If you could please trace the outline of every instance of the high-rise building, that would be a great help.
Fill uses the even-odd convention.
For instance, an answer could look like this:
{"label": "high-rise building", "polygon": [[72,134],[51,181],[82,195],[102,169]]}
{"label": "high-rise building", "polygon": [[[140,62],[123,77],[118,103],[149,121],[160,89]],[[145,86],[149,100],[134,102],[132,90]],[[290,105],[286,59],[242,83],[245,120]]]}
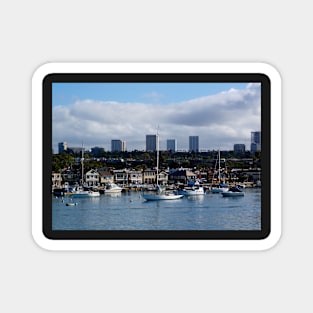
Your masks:
{"label": "high-rise building", "polygon": [[245,151],[245,144],[234,144],[234,152],[239,153],[244,153]]}
{"label": "high-rise building", "polygon": [[126,141],[118,140],[111,140],[111,151],[114,152],[122,152],[126,151]]}
{"label": "high-rise building", "polygon": [[167,150],[175,152],[177,151],[177,140],[175,139],[167,139]]}
{"label": "high-rise building", "polygon": [[257,132],[251,132],[251,145],[250,149],[251,153],[255,153],[257,151],[261,151],[261,132],[259,131],[255,131]]}
{"label": "high-rise building", "polygon": [[189,152],[199,152],[199,136],[189,136]]}
{"label": "high-rise building", "polygon": [[91,155],[95,157],[103,156],[104,152],[104,148],[103,148],[96,146],[97,147],[92,147],[91,150]]}
{"label": "high-rise building", "polygon": [[156,151],[157,149],[157,145],[158,139],[157,141],[158,135],[146,135],[146,151]]}
{"label": "high-rise building", "polygon": [[67,147],[67,142],[60,142],[62,143],[58,143],[58,146],[59,154],[65,151],[67,151],[68,145]]}
{"label": "high-rise building", "polygon": [[127,149],[126,148],[126,141],[122,141],[122,150],[124,153]]}

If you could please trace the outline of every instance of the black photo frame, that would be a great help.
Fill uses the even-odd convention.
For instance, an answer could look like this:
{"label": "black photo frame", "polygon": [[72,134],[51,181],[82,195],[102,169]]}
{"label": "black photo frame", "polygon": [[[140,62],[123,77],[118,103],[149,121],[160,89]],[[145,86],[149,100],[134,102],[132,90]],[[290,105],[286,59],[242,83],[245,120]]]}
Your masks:
{"label": "black photo frame", "polygon": [[[235,72],[212,73],[196,73],[185,72],[159,73],[155,72],[147,73],[99,73],[68,72],[64,73],[51,73],[44,76],[42,83],[42,139],[42,196],[42,232],[47,239],[56,241],[63,240],[138,240],[173,240],[177,241],[184,240],[260,240],[267,238],[271,232],[271,109],[271,79],[264,73]],[[122,230],[53,230],[52,223],[51,165],[52,159],[52,87],[54,83],[103,83],[109,83],[135,83],[157,82],[166,83],[204,83],[261,83],[261,134],[262,150],[261,165],[262,169],[261,184],[261,230]]]}

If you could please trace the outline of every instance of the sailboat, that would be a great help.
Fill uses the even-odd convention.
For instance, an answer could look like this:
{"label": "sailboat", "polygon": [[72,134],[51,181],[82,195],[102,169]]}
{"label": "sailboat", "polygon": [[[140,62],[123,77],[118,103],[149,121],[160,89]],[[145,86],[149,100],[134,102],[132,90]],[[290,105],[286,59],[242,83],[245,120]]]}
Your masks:
{"label": "sailboat", "polygon": [[[214,187],[212,186],[211,191],[213,193],[219,193],[228,191],[229,187],[228,189],[227,185],[221,183],[221,177],[220,172],[221,174],[220,157],[220,150],[218,150],[218,181],[219,185],[216,187]],[[212,184],[213,186],[213,181],[212,179]]]}
{"label": "sailboat", "polygon": [[158,174],[159,162],[159,135],[157,131],[156,140],[157,140],[156,145],[157,155],[156,174],[156,192],[152,194],[143,194],[142,197],[147,201],[167,200],[174,200],[179,199],[183,197],[183,195],[175,194],[172,192],[166,191],[164,187],[159,185],[158,183],[158,179],[159,173]]}
{"label": "sailboat", "polygon": [[82,170],[82,186],[77,187],[70,196],[75,197],[77,198],[80,197],[96,197],[100,196],[100,192],[98,191],[88,190],[84,190],[83,186],[84,184],[84,149],[82,146],[82,156],[81,160]]}

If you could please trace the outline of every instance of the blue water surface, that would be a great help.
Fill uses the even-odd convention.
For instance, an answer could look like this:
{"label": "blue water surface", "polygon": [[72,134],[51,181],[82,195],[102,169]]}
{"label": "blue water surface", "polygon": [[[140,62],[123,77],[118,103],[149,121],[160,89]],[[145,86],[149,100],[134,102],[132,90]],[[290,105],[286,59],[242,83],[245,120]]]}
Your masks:
{"label": "blue water surface", "polygon": [[[53,198],[52,209],[52,230],[261,230],[261,189],[246,188],[244,197],[230,198],[225,198],[220,194],[213,194],[209,193],[202,196],[192,197],[186,197],[175,200],[151,201],[146,201],[141,197],[141,193],[133,191],[129,192],[121,193],[117,195],[101,195],[100,197],[82,198],[76,198],[72,200],[67,195],[63,198]],[[72,206],[66,206],[66,202],[74,201],[78,205]]]}

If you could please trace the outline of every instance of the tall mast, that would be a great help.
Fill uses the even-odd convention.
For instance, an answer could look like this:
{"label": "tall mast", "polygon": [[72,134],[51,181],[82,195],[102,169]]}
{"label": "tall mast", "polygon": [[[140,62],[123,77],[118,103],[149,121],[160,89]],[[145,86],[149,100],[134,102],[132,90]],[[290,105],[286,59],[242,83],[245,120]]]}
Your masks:
{"label": "tall mast", "polygon": [[82,185],[84,185],[84,148],[82,143],[82,156],[81,160],[82,172]]}
{"label": "tall mast", "polygon": [[156,141],[157,158],[156,169],[156,184],[158,187],[158,177],[159,161],[159,128],[157,128]]}
{"label": "tall mast", "polygon": [[220,184],[220,150],[219,148],[218,155],[219,162],[218,175],[218,180]]}

